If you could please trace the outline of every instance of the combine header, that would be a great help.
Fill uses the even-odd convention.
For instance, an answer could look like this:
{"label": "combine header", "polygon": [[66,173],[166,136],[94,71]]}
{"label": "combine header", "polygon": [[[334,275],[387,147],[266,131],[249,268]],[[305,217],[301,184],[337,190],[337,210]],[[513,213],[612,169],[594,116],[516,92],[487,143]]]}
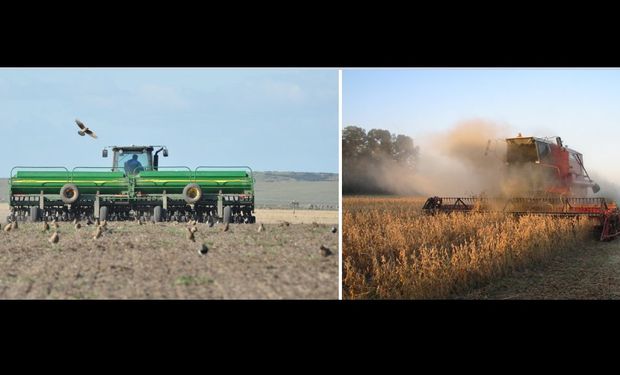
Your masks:
{"label": "combine header", "polygon": [[587,197],[590,188],[594,194],[601,189],[589,176],[583,164],[582,155],[576,151],[563,146],[561,139],[557,137],[553,143],[543,138],[519,137],[506,139],[506,168],[505,173],[506,183],[515,191],[521,191],[524,196],[520,197],[491,198],[485,197],[429,197],[422,208],[425,213],[431,214],[455,212],[498,212],[519,215],[538,215],[583,217],[593,220],[600,240],[611,240],[620,234],[620,212],[616,204],[604,198]]}
{"label": "combine header", "polygon": [[169,156],[165,146],[111,146],[103,150],[103,157],[108,157],[108,148],[113,152],[112,167],[77,167],[70,170],[64,167],[14,167],[9,181],[10,197],[10,210],[9,221],[67,220],[93,218],[104,220],[126,220],[143,218],[155,221],[187,221],[192,220],[216,222],[254,223],[254,180],[251,167],[198,167],[193,170],[187,167],[159,167],[159,153],[163,151],[163,157]]}

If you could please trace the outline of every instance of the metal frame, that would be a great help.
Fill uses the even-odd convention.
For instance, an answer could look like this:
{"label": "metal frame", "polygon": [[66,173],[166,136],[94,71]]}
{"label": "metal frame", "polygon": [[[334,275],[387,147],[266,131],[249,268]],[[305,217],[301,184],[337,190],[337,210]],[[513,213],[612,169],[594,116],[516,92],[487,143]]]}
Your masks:
{"label": "metal frame", "polygon": [[[165,190],[160,194],[150,194],[146,196],[136,196],[134,189],[136,185],[131,181],[135,181],[137,176],[129,176],[123,173],[122,179],[127,183],[127,191],[122,194],[101,194],[99,190],[94,194],[81,194],[79,205],[74,205],[74,209],[60,200],[55,194],[47,195],[42,191],[35,196],[31,194],[23,195],[10,194],[11,215],[13,216],[15,207],[23,207],[17,211],[23,214],[24,207],[29,206],[36,200],[39,206],[44,212],[46,208],[51,212],[69,212],[68,218],[75,214],[84,215],[85,211],[91,212],[94,218],[99,217],[99,210],[105,200],[107,206],[119,208],[127,206],[129,210],[146,206],[151,207],[155,201],[159,202],[164,210],[172,210],[175,214],[180,211],[182,215],[209,215],[216,214],[219,218],[223,217],[223,206],[231,206],[233,210],[233,216],[245,217],[254,211],[254,202],[253,195],[244,200],[244,194],[225,194],[221,189],[218,193],[204,194],[201,200],[202,204],[194,205],[187,204],[179,194],[170,194]],[[76,166],[70,170],[65,167],[40,167],[18,166],[12,168],[9,180],[9,190],[17,170],[21,169],[32,170],[56,170],[65,172],[65,183],[74,183],[76,173],[94,170],[113,172],[124,172],[108,166],[102,167]],[[209,170],[220,169],[229,171],[236,169],[246,170],[253,183],[255,183],[253,171],[249,166],[198,166],[193,170],[186,166],[159,166],[157,171],[173,170],[177,171],[182,170],[189,183],[195,183],[197,179],[197,173],[202,170]]]}
{"label": "metal frame", "polygon": [[528,198],[524,197],[504,198],[469,197],[439,197],[435,196],[427,199],[422,209],[424,213],[430,214],[460,212],[478,212],[499,213],[517,215],[534,215],[563,217],[586,217],[594,219],[599,219],[601,226],[600,240],[603,241],[612,239],[620,235],[620,210],[615,205],[609,206],[605,198],[576,198],[572,197]]}

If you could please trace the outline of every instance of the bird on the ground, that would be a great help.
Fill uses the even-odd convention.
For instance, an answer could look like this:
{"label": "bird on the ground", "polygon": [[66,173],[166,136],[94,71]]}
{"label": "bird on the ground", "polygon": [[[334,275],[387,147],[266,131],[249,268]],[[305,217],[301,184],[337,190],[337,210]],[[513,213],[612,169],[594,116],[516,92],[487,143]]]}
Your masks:
{"label": "bird on the ground", "polygon": [[102,230],[100,226],[97,226],[95,233],[93,237],[93,239],[97,239],[100,238],[101,234],[102,234]]}
{"label": "bird on the ground", "polygon": [[189,240],[193,242],[195,242],[195,238],[194,233],[190,228],[186,228],[188,229],[188,233],[187,236],[188,240]]}
{"label": "bird on the ground", "polygon": [[320,254],[323,256],[328,256],[332,254],[332,251],[328,248],[322,245],[321,244],[320,250]]}
{"label": "bird on the ground", "polygon": [[74,120],[80,129],[78,132],[79,135],[84,136],[87,134],[92,137],[96,139],[97,137],[97,135],[82,122],[78,119]]}
{"label": "bird on the ground", "polygon": [[331,229],[332,234],[333,233],[336,233],[338,230],[334,225]]}
{"label": "bird on the ground", "polygon": [[257,231],[257,232],[261,232],[265,231],[265,228],[263,224],[261,223]]}
{"label": "bird on the ground", "polygon": [[190,226],[190,230],[192,233],[196,233],[198,230],[196,226],[192,226],[191,228]]}
{"label": "bird on the ground", "polygon": [[50,243],[55,244],[59,242],[59,236],[57,231],[56,230],[48,240]]}
{"label": "bird on the ground", "polygon": [[208,253],[209,249],[207,245],[203,243],[199,249],[198,252],[200,256],[206,255]]}
{"label": "bird on the ground", "polygon": [[89,216],[87,219],[86,225],[91,226],[89,225],[93,225],[93,223],[90,218]]}
{"label": "bird on the ground", "polygon": [[81,224],[80,223],[76,223],[74,227],[75,227],[76,230],[79,230],[81,228]]}
{"label": "bird on the ground", "polygon": [[289,222],[285,221],[284,220],[281,224],[281,226],[286,226],[287,228],[290,224]]}

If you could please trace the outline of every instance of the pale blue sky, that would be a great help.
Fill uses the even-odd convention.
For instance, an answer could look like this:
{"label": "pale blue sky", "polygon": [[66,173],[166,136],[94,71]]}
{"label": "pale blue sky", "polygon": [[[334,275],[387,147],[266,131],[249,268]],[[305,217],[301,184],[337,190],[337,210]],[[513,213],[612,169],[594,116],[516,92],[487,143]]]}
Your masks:
{"label": "pale blue sky", "polygon": [[[170,157],[162,160],[164,165],[247,165],[256,170],[323,172],[338,172],[338,70],[311,69],[0,69],[0,120],[1,140],[0,177],[7,176],[12,166],[19,165],[48,166],[107,166],[111,159],[101,159],[101,150],[104,146],[130,144],[163,144],[169,147]],[[99,139],[78,136],[74,118],[82,120],[98,134]]]}
{"label": "pale blue sky", "polygon": [[523,135],[546,136],[560,136],[568,146],[583,153],[586,168],[604,176],[615,183],[620,183],[620,165],[617,161],[620,156],[620,69],[395,69],[361,70],[352,69],[343,71],[343,126],[356,125],[365,128],[384,128],[396,133],[406,134],[416,138],[430,133],[449,129],[462,120],[481,119],[508,126]]}

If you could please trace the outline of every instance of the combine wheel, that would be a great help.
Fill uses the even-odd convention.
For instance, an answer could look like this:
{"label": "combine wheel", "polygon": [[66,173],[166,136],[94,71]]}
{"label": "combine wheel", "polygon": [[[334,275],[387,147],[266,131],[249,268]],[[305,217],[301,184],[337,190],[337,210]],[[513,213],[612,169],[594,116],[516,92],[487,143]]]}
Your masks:
{"label": "combine wheel", "polygon": [[197,202],[201,199],[202,195],[202,190],[200,186],[198,184],[194,183],[189,183],[191,184],[186,185],[183,191],[183,197],[185,201],[189,204],[193,204]]}
{"label": "combine wheel", "polygon": [[99,217],[100,221],[103,221],[108,219],[108,208],[107,206],[104,206],[100,207]]}
{"label": "combine wheel", "polygon": [[29,221],[31,222],[35,222],[39,220],[40,212],[40,211],[39,207],[30,207],[30,212]]}
{"label": "combine wheel", "polygon": [[66,204],[72,204],[76,202],[78,200],[79,196],[79,191],[76,185],[74,184],[66,184],[61,188],[60,192],[61,200]]}
{"label": "combine wheel", "polygon": [[226,206],[223,210],[223,223],[230,223],[231,221],[231,208],[230,206]]}

